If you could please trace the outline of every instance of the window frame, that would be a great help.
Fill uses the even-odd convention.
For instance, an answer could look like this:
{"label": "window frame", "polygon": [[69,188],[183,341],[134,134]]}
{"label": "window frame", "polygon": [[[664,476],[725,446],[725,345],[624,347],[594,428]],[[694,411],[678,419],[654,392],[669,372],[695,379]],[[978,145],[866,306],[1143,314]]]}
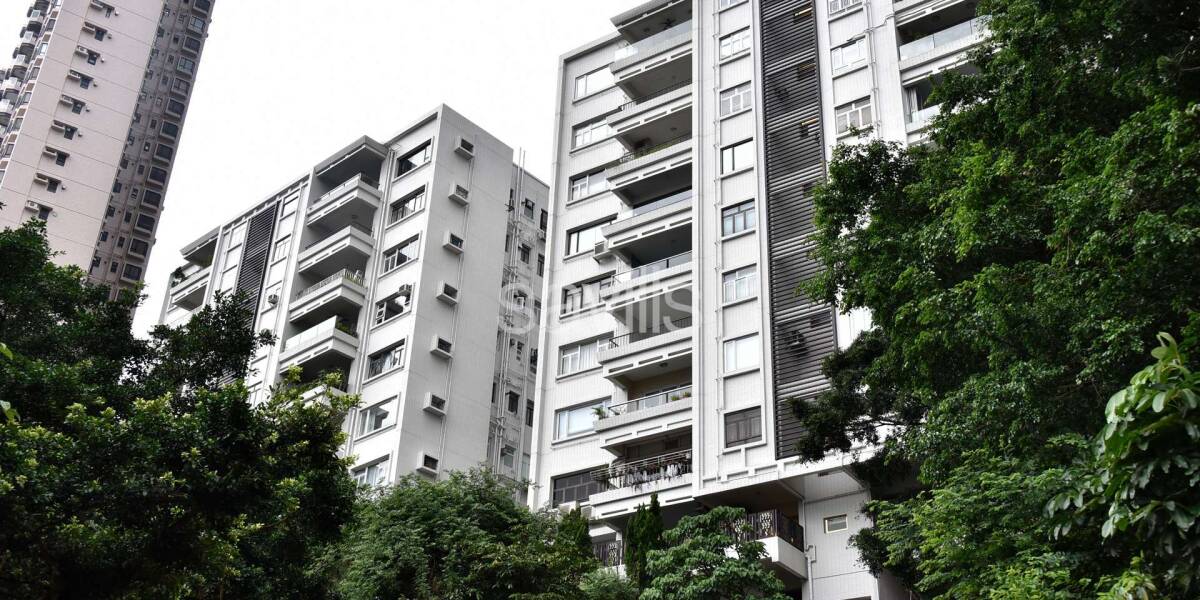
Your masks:
{"label": "window frame", "polygon": [[[848,514],[839,514],[837,515],[833,515],[823,518],[823,527],[824,533],[828,534],[839,533],[848,531],[849,525]],[[840,519],[841,523],[841,528],[831,529],[830,526],[831,522],[836,522]]]}
{"label": "window frame", "polygon": [[[724,445],[726,449],[762,442],[763,438],[762,407],[752,407],[725,413],[722,418],[724,441]],[[746,435],[735,437],[730,436],[730,426],[739,427],[744,427]],[[756,433],[750,434],[750,430],[756,423]]]}
{"label": "window frame", "polygon": [[[758,332],[725,340],[722,344],[722,361],[723,373],[738,373],[761,367],[762,352],[758,345],[760,338]],[[753,348],[753,364],[745,363],[738,356],[739,348]],[[743,360],[750,360],[749,355]],[[733,353],[731,366],[731,350]]]}
{"label": "window frame", "polygon": [[[403,368],[407,357],[407,339],[403,338],[396,343],[368,356],[367,375],[368,380],[376,378]],[[376,367],[377,363],[381,366]]]}
{"label": "window frame", "polygon": [[724,61],[749,51],[751,48],[751,41],[752,35],[749,27],[740,30],[721,37],[718,41],[718,61]]}
{"label": "window frame", "polygon": [[[615,87],[615,79],[611,73],[610,65],[604,65],[604,66],[575,77],[573,92],[573,100],[577,101],[597,94],[601,92]],[[600,86],[592,90],[592,77],[602,72],[606,72],[610,75],[602,81]],[[582,94],[580,90],[581,83],[584,83]]]}
{"label": "window frame", "polygon": [[[736,85],[721,91],[718,100],[720,117],[727,117],[750,109],[753,105],[753,87],[752,82],[748,81],[741,84]],[[734,108],[733,98],[737,99],[738,108]],[[725,108],[727,100],[729,104],[729,111]]]}
{"label": "window frame", "polygon": [[[750,169],[756,165],[756,157],[754,154],[755,147],[753,137],[742,141],[727,145],[721,148],[721,170],[720,174],[723,176]],[[744,156],[743,152],[750,150],[748,164],[740,165],[737,157]]]}
{"label": "window frame", "polygon": [[392,404],[397,399],[393,397],[363,408],[359,409],[356,417],[355,438],[358,439],[371,435],[395,425],[396,421],[396,413],[395,409],[390,409],[386,411],[383,421],[380,425],[369,430],[365,429],[367,423],[366,419],[372,411]]}
{"label": "window frame", "polygon": [[[607,178],[604,176],[605,170],[600,169],[573,176],[569,182],[569,186],[568,203],[591,197],[609,190],[610,188]],[[579,185],[581,181],[584,185]]]}
{"label": "window frame", "polygon": [[[873,127],[873,105],[871,96],[866,96],[836,107],[834,111],[835,131],[836,136],[850,135],[853,129],[867,130]],[[845,126],[841,123],[845,116]],[[851,124],[852,120],[859,124]],[[851,119],[852,114],[855,118]]]}
{"label": "window frame", "polygon": [[[751,264],[722,273],[722,298],[723,304],[727,305],[756,297],[758,289],[758,273],[757,264]],[[738,292],[744,282],[745,293],[740,296]],[[733,291],[732,298],[730,295],[731,283]]]}
{"label": "window frame", "polygon": [[[757,211],[754,198],[726,207],[722,208],[721,214],[722,224],[722,238],[729,238],[757,228]],[[732,231],[726,231],[726,222],[729,218]],[[737,229],[738,222],[742,224],[741,228]]]}

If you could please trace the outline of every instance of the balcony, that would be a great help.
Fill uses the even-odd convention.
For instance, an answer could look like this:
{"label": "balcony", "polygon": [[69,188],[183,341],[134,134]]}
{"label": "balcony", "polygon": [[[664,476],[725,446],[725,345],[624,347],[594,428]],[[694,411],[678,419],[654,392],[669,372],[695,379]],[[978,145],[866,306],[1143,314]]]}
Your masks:
{"label": "balcony", "polygon": [[0,95],[8,99],[14,99],[19,93],[23,84],[22,80],[16,77],[10,77],[1,83],[0,84]]}
{"label": "balcony", "polygon": [[630,97],[641,97],[664,86],[690,80],[692,67],[692,20],[681,23],[617,50],[610,67],[617,85]]}
{"label": "balcony", "polygon": [[11,100],[3,99],[0,102],[0,124],[7,125],[15,111],[15,105]]}
{"label": "balcony", "polygon": [[322,196],[310,204],[306,224],[311,227],[318,227],[326,231],[336,231],[357,223],[371,224],[376,210],[380,207],[381,194],[378,183],[358,173],[353,177]]}
{"label": "balcony", "polygon": [[683,133],[691,131],[693,98],[691,80],[674,84],[645,96],[635,98],[620,107],[619,111],[609,116],[607,121],[615,137],[629,150],[641,147],[651,147],[678,137]]}
{"label": "balcony", "polygon": [[289,321],[298,325],[323,321],[333,316],[340,316],[344,318],[355,316],[366,302],[367,289],[361,272],[343,269],[298,292],[290,305]]}
{"label": "balcony", "polygon": [[929,122],[941,112],[942,106],[939,104],[931,106],[909,113],[906,125],[906,129],[908,133],[913,133],[921,130],[928,126]]}
{"label": "balcony", "polygon": [[648,331],[636,332],[613,338],[607,348],[598,352],[597,360],[603,368],[603,373],[606,378],[626,387],[635,382],[644,380],[690,366],[692,347],[692,336],[691,317],[689,316],[656,323],[650,318]]}
{"label": "balcony", "polygon": [[324,372],[335,370],[346,373],[356,355],[359,341],[353,326],[334,316],[288,339],[280,352],[280,366],[282,370],[298,365],[303,368],[302,380],[313,380]]}
{"label": "balcony", "polygon": [[661,490],[690,484],[690,477],[686,477],[692,472],[692,451],[688,449],[659,455],[629,462],[616,462],[608,467],[596,470],[591,473],[593,480],[599,485],[600,491],[591,495],[590,502],[595,506],[643,496]]}
{"label": "balcony", "polygon": [[20,55],[28,58],[32,56],[35,50],[35,46],[37,38],[35,34],[31,31],[27,31],[19,38],[19,44],[15,51],[15,55]]}
{"label": "balcony", "polygon": [[635,422],[639,422],[656,417],[692,409],[692,387],[688,385],[676,389],[645,396],[614,405],[606,406],[605,411],[605,416],[596,420],[594,427],[597,432],[610,431]]}
{"label": "balcony", "polygon": [[364,271],[366,263],[372,252],[375,242],[370,230],[356,223],[348,226],[333,234],[311,243],[299,254],[297,272],[310,276],[323,278],[345,269]]}
{"label": "balcony", "polygon": [[[693,193],[690,188],[650,202],[634,207],[629,216],[611,223],[603,227],[601,232],[605,239],[606,251],[637,250],[631,246],[637,246],[654,236],[691,225],[693,217],[692,212]],[[685,236],[679,233],[690,243],[690,232]]]}
{"label": "balcony", "polygon": [[900,46],[899,50],[900,62],[899,67],[901,72],[941,57],[962,52],[982,41],[987,33],[988,16],[979,16],[969,20],[935,32]]}
{"label": "balcony", "polygon": [[642,200],[664,195],[691,185],[691,177],[693,157],[693,137],[690,133],[662,143],[627,153],[609,165],[605,173],[611,190],[627,203],[635,204]]}
{"label": "balcony", "polygon": [[623,564],[624,558],[624,544],[623,540],[611,540],[593,544],[593,553],[602,566],[607,567],[617,567]]}
{"label": "balcony", "polygon": [[211,267],[200,267],[196,265],[191,265],[178,271],[177,275],[173,277],[169,292],[172,304],[190,310],[194,310],[203,304],[205,297],[211,273]]}
{"label": "balcony", "polygon": [[26,55],[18,55],[14,57],[12,65],[8,70],[9,75],[17,77],[22,79],[26,76],[30,60]]}

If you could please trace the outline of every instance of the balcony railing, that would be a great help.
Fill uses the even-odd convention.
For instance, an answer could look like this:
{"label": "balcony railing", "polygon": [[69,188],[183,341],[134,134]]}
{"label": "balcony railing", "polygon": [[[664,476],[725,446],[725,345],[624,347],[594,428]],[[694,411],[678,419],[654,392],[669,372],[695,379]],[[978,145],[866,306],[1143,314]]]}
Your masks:
{"label": "balcony railing", "polygon": [[360,182],[365,184],[377,190],[379,189],[379,183],[363,175],[359,174],[331,190],[323,195],[310,205],[309,212],[313,212],[333,200],[345,194],[351,190],[357,188]]}
{"label": "balcony railing", "polygon": [[608,567],[615,567],[623,564],[624,557],[623,552],[624,548],[624,544],[623,540],[610,540],[612,541],[601,542],[593,544],[593,553],[603,566]]}
{"label": "balcony railing", "polygon": [[971,20],[950,27],[909,43],[899,46],[900,59],[903,60],[928,53],[941,46],[947,45],[973,35],[986,33],[987,28],[988,16],[978,16]]}
{"label": "balcony railing", "polygon": [[683,387],[642,397],[606,407],[607,416],[614,416],[634,413],[639,411],[664,405],[692,397],[692,387],[688,385]]}
{"label": "balcony railing", "polygon": [[592,472],[592,479],[598,483],[602,491],[608,491],[625,488],[638,488],[654,482],[676,478],[692,472],[692,450],[683,450],[626,463],[615,464]]}
{"label": "balcony railing", "polygon": [[940,103],[929,107],[911,112],[908,116],[909,117],[908,121],[912,124],[919,124],[927,122],[937,116],[940,112],[942,107]]}
{"label": "balcony railing", "polygon": [[657,272],[681,265],[690,263],[692,259],[692,255],[691,250],[683,253],[633,268],[627,271],[620,272],[613,275],[613,279],[618,282],[628,282],[648,275]]}
{"label": "balcony railing", "polygon": [[686,88],[692,85],[692,80],[687,80],[643,95],[631,98],[628,102],[622,104],[619,110],[623,111],[632,109],[638,105],[642,104],[675,91]]}
{"label": "balcony railing", "polygon": [[804,537],[803,528],[778,510],[769,510],[760,512],[746,514],[735,522],[731,533],[736,540],[740,542],[759,540],[772,537],[778,537],[784,540],[797,549],[804,550]]}
{"label": "balcony railing", "polygon": [[[671,195],[633,208],[631,217],[635,217],[661,208],[682,202],[689,201],[693,198],[693,190],[689,188],[680,192]],[[621,223],[618,221],[613,224]]]}
{"label": "balcony railing", "polygon": [[325,321],[299,334],[288,339],[284,346],[284,351],[292,350],[314,340],[329,334],[335,330],[337,330],[356,338],[358,337],[353,324],[343,321],[336,317],[331,317]]}
{"label": "balcony railing", "polygon": [[640,57],[651,56],[665,49],[675,46],[683,39],[690,39],[692,35],[692,24],[689,20],[625,47],[617,49],[610,68],[615,71],[625,67],[637,61]]}
{"label": "balcony railing", "polygon": [[335,282],[347,281],[355,283],[361,286],[365,287],[362,271],[343,269],[302,290],[296,295],[297,301],[318,290]]}
{"label": "balcony railing", "polygon": [[629,152],[623,155],[608,165],[608,168],[619,165],[625,164],[650,155],[674,145],[692,139],[691,132],[646,148],[640,148]]}
{"label": "balcony railing", "polygon": [[689,328],[693,322],[690,316],[660,323],[656,330],[645,332],[636,332],[612,338],[607,349],[617,348],[679,330]]}
{"label": "balcony railing", "polygon": [[340,235],[344,232],[352,228],[363,232],[369,235],[373,235],[372,231],[370,228],[355,222],[351,222],[348,226],[337,231],[330,235],[322,237],[311,242],[305,246],[303,250],[307,250],[332,238]]}

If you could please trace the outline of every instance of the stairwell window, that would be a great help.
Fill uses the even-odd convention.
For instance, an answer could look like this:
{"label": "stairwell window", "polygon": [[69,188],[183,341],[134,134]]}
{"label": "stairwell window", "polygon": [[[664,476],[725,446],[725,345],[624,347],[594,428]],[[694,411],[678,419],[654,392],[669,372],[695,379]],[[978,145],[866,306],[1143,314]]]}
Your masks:
{"label": "stairwell window", "polygon": [[614,85],[614,80],[611,70],[606,66],[586,74],[577,77],[575,81],[575,99],[580,99],[611,87]]}
{"label": "stairwell window", "polygon": [[593,172],[577,176],[571,180],[570,196],[570,200],[576,200],[596,194],[607,190],[609,186],[603,170]]}
{"label": "stairwell window", "polygon": [[721,174],[726,174],[750,167],[754,162],[754,149],[753,140],[747,140],[742,142],[723,148],[721,152],[722,165],[721,170]]}
{"label": "stairwell window", "polygon": [[720,108],[720,116],[725,116],[750,108],[752,100],[752,84],[748,82],[721,92],[719,100]]}
{"label": "stairwell window", "polygon": [[426,190],[425,186],[421,186],[420,188],[410,193],[391,203],[388,216],[388,225],[397,222],[423,209],[426,201]]}
{"label": "stairwell window", "polygon": [[390,461],[386,458],[371,464],[361,467],[352,471],[352,477],[357,484],[368,486],[382,486],[387,484]]}
{"label": "stairwell window", "polygon": [[375,303],[374,325],[379,325],[389,321],[405,313],[411,305],[408,295],[401,295],[398,291]]}
{"label": "stairwell window", "polygon": [[417,256],[419,250],[418,245],[418,236],[414,236],[384,252],[382,263],[382,274],[385,274],[413,261]]}
{"label": "stairwell window", "polygon": [[608,126],[606,116],[602,118],[576,126],[573,130],[573,148],[578,148],[607,138],[611,136],[611,128]]}
{"label": "stairwell window", "polygon": [[835,108],[835,117],[836,133],[840,135],[848,133],[853,129],[863,129],[872,126],[872,114],[871,99],[867,97]]}
{"label": "stairwell window", "polygon": [[866,45],[865,38],[859,38],[847,44],[836,48],[831,49],[831,64],[834,71],[856,65],[866,60]]}
{"label": "stairwell window", "polygon": [[830,15],[840,12],[861,4],[863,0],[829,0],[828,11]]}
{"label": "stairwell window", "polygon": [[402,340],[393,346],[369,356],[368,373],[368,378],[378,376],[395,369],[403,365],[406,342]]}
{"label": "stairwell window", "polygon": [[734,372],[758,366],[760,358],[759,349],[759,334],[753,334],[745,337],[725,341],[723,346],[724,354],[724,372]]}
{"label": "stairwell window", "polygon": [[750,48],[751,40],[751,33],[748,28],[723,37],[719,40],[719,58],[723,60],[729,58]]}
{"label": "stairwell window", "polygon": [[758,287],[757,265],[751,265],[737,270],[728,272],[723,275],[723,296],[724,302],[729,303],[748,298],[754,295]]}
{"label": "stairwell window", "polygon": [[727,448],[762,441],[762,425],[761,408],[755,408],[732,412],[725,415],[725,447]]}
{"label": "stairwell window", "polygon": [[611,334],[604,337],[562,346],[560,350],[560,366],[559,375],[564,376],[587,370],[599,366],[598,359],[599,352],[611,348]]}
{"label": "stairwell window", "polygon": [[557,477],[552,480],[552,490],[553,502],[555,506],[570,502],[586,502],[590,495],[602,491],[599,483],[592,478],[591,471],[583,472]]}
{"label": "stairwell window", "polygon": [[396,162],[396,176],[399,177],[429,162],[432,157],[432,140],[427,140],[419,146],[398,158]]}

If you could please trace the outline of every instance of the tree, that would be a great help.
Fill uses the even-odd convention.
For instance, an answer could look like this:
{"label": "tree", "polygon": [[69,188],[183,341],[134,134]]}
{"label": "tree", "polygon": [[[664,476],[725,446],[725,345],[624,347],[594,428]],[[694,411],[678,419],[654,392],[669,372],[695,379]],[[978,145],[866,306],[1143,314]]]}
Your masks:
{"label": "tree", "polygon": [[[1141,368],[1141,356],[1158,331],[1183,331],[1185,355],[1200,339],[1196,300],[1200,294],[1200,121],[1200,5],[1184,0],[1144,4],[1113,0],[1082,2],[984,0],[978,12],[991,15],[988,40],[970,57],[979,72],[971,76],[948,75],[934,93],[943,108],[932,132],[933,144],[909,149],[878,141],[835,150],[827,184],[816,193],[815,256],[826,270],[798,291],[848,310],[869,309],[874,327],[825,363],[832,390],[815,400],[794,403],[805,432],[798,450],[809,460],[862,443],[882,444],[885,457],[918,463],[927,494],[878,502],[873,510],[879,535],[908,531],[912,540],[962,539],[990,531],[994,562],[983,565],[971,554],[912,552],[909,544],[881,544],[869,534],[861,539],[869,563],[905,566],[906,584],[936,596],[957,589],[983,589],[1013,569],[1067,570],[1067,578],[1045,577],[1046,593],[1072,593],[1081,579],[1097,580],[1111,564],[1128,564],[1130,549],[1119,544],[1076,548],[1073,536],[1099,536],[1087,530],[1031,547],[1026,533],[1047,530],[1045,517],[1029,510],[1028,498],[1046,498],[1045,481],[1088,453],[1078,441],[1102,428],[1106,396]],[[983,511],[959,492],[1000,485],[1013,510]]]}
{"label": "tree", "polygon": [[638,600],[640,593],[638,589],[630,580],[619,575],[616,571],[605,568],[601,568],[586,575],[582,579],[580,585],[580,598],[587,600]]}
{"label": "tree", "polygon": [[647,568],[650,584],[642,591],[641,600],[741,600],[755,598],[786,600],[782,583],[763,565],[766,554],[762,543],[751,539],[751,530],[743,509],[728,507],[718,507],[704,514],[685,517],[673,528],[665,533],[666,549],[649,551]]}
{"label": "tree", "polygon": [[328,398],[323,402],[303,402],[293,379],[278,388],[269,402],[251,407],[243,385],[216,386],[221,377],[242,372],[255,346],[269,338],[249,331],[247,313],[231,298],[201,310],[188,327],[157,329],[149,342],[131,334],[130,318],[137,301],[131,294],[109,303],[106,290],[86,285],[79,269],[54,265],[40,222],[17,229],[0,231],[0,338],[11,354],[0,361],[0,394],[16,414],[0,426],[0,594],[14,597],[110,598],[201,596],[312,598],[320,595],[303,574],[316,549],[333,540],[350,513],[355,490],[338,455],[342,417],[353,400]]}
{"label": "tree", "polygon": [[624,538],[625,544],[624,557],[627,577],[640,589],[645,589],[651,580],[646,567],[649,553],[666,547],[663,535],[664,526],[657,494],[652,494],[649,506],[639,505],[627,525]]}
{"label": "tree", "polygon": [[563,516],[558,526],[554,542],[556,551],[565,555],[575,554],[582,562],[594,557],[589,522],[580,509],[575,508]]}
{"label": "tree", "polygon": [[400,598],[423,599],[521,599],[560,600],[579,597],[580,578],[599,567],[590,551],[581,558],[577,543],[555,544],[573,535],[559,531],[560,519],[548,513],[534,513],[514,500],[518,486],[503,482],[485,469],[451,474],[447,480],[432,481],[415,475],[401,479],[360,504],[357,517],[347,531],[343,542],[326,553],[325,569],[335,579],[338,593],[346,599]]}

